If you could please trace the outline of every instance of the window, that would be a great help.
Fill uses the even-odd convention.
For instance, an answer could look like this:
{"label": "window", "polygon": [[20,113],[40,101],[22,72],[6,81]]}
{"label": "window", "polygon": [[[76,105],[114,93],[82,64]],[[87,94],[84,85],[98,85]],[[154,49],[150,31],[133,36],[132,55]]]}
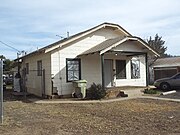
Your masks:
{"label": "window", "polygon": [[131,62],[131,79],[139,79],[140,77],[140,61],[136,59],[132,59]]}
{"label": "window", "polygon": [[174,77],[174,79],[180,79],[180,74],[176,74]]}
{"label": "window", "polygon": [[29,74],[29,63],[26,63],[26,74]]}
{"label": "window", "polygon": [[66,59],[66,74],[67,82],[70,82],[76,80],[80,80],[81,78],[80,62],[80,59]]}
{"label": "window", "polygon": [[37,62],[37,74],[38,76],[42,76],[42,61],[40,60],[38,61]]}
{"label": "window", "polygon": [[126,60],[116,60],[116,79],[126,79]]}

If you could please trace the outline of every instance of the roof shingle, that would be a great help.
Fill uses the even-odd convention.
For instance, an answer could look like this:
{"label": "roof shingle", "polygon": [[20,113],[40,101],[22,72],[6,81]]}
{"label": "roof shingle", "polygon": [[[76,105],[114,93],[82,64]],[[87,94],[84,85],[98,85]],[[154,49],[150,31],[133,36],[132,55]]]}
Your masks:
{"label": "roof shingle", "polygon": [[82,53],[81,55],[91,54],[92,53],[99,52],[107,48],[120,41],[126,37],[122,36],[121,37],[113,38],[114,39],[109,39],[99,44],[92,48],[91,48],[88,50]]}

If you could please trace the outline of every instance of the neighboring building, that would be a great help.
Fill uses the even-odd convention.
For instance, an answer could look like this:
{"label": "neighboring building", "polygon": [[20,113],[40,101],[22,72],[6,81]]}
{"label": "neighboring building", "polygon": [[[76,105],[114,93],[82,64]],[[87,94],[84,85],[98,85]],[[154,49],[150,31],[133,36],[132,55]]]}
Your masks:
{"label": "neighboring building", "polygon": [[169,57],[167,58],[160,58],[155,61],[153,65],[154,77],[154,81],[158,79],[169,77],[170,77],[176,74],[176,73],[180,72],[180,57]]}
{"label": "neighboring building", "polygon": [[104,23],[95,27],[72,36],[68,38],[64,39],[45,47],[20,58],[22,62],[21,68],[22,72],[23,83],[28,92],[39,96],[46,95],[50,96],[55,93],[57,93],[60,95],[68,95],[72,93],[74,88],[73,87],[72,81],[77,80],[83,79],[87,80],[87,87],[89,87],[93,82],[97,84],[102,84],[103,88],[106,87],[131,86],[145,86],[148,84],[147,57],[150,56],[159,56],[159,54],[150,47],[141,38],[133,36],[117,24],[108,23]]}

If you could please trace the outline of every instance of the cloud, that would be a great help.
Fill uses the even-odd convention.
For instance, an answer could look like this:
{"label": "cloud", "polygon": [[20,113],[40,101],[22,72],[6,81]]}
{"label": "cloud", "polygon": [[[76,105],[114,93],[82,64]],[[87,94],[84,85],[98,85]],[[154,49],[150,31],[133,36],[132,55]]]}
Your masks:
{"label": "cloud", "polygon": [[[82,31],[104,22],[108,22],[117,23],[123,27],[128,31],[134,35],[144,38],[155,35],[157,33],[167,40],[166,44],[168,47],[168,53],[175,54],[177,55],[180,50],[176,52],[171,49],[177,45],[179,41],[178,38],[180,38],[179,34],[180,30],[179,26],[180,22],[180,2],[177,0],[166,1],[162,0],[153,0],[149,1],[139,0],[138,1],[132,0],[121,1],[117,0],[93,0],[89,1],[77,0],[76,1],[72,0],[61,1],[57,0],[13,0],[7,0],[0,4],[0,32],[0,39],[8,43],[12,43],[13,46],[19,49],[27,50],[31,50],[31,48],[42,47],[58,40],[58,38],[54,35],[66,36],[66,32],[69,31],[71,35]],[[13,56],[8,56],[9,53],[0,51],[3,54],[10,58]],[[174,35],[178,35],[175,38]],[[32,44],[32,47],[28,46]],[[2,48],[1,44],[0,48]]]}

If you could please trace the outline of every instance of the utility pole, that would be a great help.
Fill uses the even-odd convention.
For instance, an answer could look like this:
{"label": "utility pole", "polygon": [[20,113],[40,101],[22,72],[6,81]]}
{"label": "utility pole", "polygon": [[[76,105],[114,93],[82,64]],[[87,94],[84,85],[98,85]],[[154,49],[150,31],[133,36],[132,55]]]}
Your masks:
{"label": "utility pole", "polygon": [[68,31],[67,32],[67,37],[68,39],[70,35]]}
{"label": "utility pole", "polygon": [[0,121],[2,125],[3,123],[3,61],[4,60],[0,59]]}

